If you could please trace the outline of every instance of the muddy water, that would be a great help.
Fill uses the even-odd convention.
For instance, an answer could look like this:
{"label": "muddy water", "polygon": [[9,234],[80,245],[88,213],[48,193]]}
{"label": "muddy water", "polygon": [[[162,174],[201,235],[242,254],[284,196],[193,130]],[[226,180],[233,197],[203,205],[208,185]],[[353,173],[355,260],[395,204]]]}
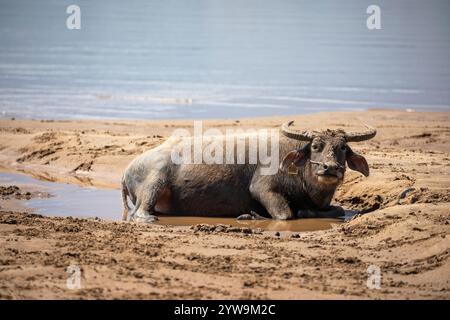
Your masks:
{"label": "muddy water", "polygon": [[238,220],[231,218],[216,218],[194,217],[170,217],[164,216],[159,218],[158,224],[182,226],[201,224],[222,224],[240,227],[260,228],[264,230],[273,231],[311,231],[322,230],[331,228],[332,224],[338,224],[343,222],[343,219],[301,219],[289,221],[265,220],[248,221]]}
{"label": "muddy water", "polygon": [[[25,206],[40,214],[50,216],[68,216],[88,218],[92,218],[97,217],[102,219],[117,220],[121,219],[122,206],[120,190],[108,190],[91,187],[84,187],[68,184],[53,182],[39,180],[23,174],[4,172],[0,172],[0,185],[7,186],[15,185],[25,190],[32,190],[44,192],[51,194],[51,197],[35,198],[25,201],[21,201],[21,205]],[[233,218],[182,217],[170,216],[161,216],[156,224],[179,226],[187,226],[199,224],[222,224],[242,227],[259,228],[272,231],[311,231],[327,229],[331,228],[332,224],[338,224],[344,222],[344,217],[341,219],[301,219],[289,221],[262,220],[252,221],[239,221]],[[349,218],[354,213],[350,212],[346,212],[345,218]]]}

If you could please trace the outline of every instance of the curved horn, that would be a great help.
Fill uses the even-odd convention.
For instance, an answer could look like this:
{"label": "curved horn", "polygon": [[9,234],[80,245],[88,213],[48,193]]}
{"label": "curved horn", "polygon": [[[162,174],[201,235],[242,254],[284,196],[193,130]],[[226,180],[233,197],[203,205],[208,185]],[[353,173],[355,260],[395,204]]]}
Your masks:
{"label": "curved horn", "polygon": [[313,137],[312,133],[308,131],[299,131],[288,128],[294,123],[294,121],[290,121],[281,125],[281,132],[287,137],[297,140],[302,141],[311,141]]}
{"label": "curved horn", "polygon": [[349,142],[358,142],[367,140],[371,139],[376,136],[377,131],[376,129],[366,124],[365,125],[369,130],[362,132],[350,132],[345,134],[346,141]]}

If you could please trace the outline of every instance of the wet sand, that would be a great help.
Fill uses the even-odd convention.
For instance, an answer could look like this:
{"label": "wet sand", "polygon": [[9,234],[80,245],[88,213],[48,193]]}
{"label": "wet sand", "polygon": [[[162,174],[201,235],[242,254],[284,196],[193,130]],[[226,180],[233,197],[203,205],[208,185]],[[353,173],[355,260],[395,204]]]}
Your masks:
{"label": "wet sand", "polygon": [[[368,213],[326,230],[300,233],[265,231],[261,232],[245,227],[232,231],[226,228],[144,225],[89,219],[42,217],[21,209],[20,202],[30,201],[19,197],[17,206],[10,206],[11,201],[0,197],[0,298],[183,298],[271,298],[294,299],[335,298],[450,298],[450,243],[449,239],[450,195],[450,124],[450,113],[415,113],[381,110],[367,112],[322,114],[254,119],[235,119],[224,121],[205,121],[204,125],[224,128],[275,128],[288,119],[296,120],[296,125],[308,128],[340,127],[347,130],[356,129],[355,125],[364,122],[377,127],[379,133],[374,140],[352,144],[352,148],[365,156],[371,169],[371,176],[367,178],[349,170],[333,202],[351,210],[357,210]],[[86,186],[116,188],[124,168],[135,156],[163,142],[175,128],[193,126],[189,121],[60,121],[0,120],[0,165],[6,170],[21,171],[44,180],[66,182]],[[82,267],[82,290],[71,290],[66,287],[66,267],[72,264]],[[367,288],[367,269],[371,264],[381,268],[382,281],[380,290]]]}

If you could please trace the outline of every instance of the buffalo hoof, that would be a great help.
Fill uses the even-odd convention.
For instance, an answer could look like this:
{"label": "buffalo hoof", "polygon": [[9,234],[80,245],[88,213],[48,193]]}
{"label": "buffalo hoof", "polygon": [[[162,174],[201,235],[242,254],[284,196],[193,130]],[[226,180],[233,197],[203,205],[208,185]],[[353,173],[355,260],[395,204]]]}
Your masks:
{"label": "buffalo hoof", "polygon": [[235,219],[238,220],[253,220],[254,218],[249,214],[243,214],[239,216]]}
{"label": "buffalo hoof", "polygon": [[250,214],[243,214],[237,217],[237,220],[268,220],[268,218],[262,216],[253,211],[251,211]]}
{"label": "buffalo hoof", "polygon": [[157,217],[153,215],[149,215],[147,216],[139,216],[134,218],[133,221],[137,223],[152,223],[160,219]]}
{"label": "buffalo hoof", "polygon": [[251,211],[250,214],[255,220],[271,220],[268,218],[264,217],[260,215],[254,211]]}

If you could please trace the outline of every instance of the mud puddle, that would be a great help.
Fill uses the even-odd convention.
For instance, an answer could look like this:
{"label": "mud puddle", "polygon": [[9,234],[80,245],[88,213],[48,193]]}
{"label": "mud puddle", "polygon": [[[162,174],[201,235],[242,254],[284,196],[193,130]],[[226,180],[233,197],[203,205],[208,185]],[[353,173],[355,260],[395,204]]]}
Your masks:
{"label": "mud puddle", "polygon": [[[20,205],[31,209],[36,213],[48,216],[68,216],[86,218],[98,218],[110,220],[120,220],[122,212],[121,194],[119,190],[114,190],[100,189],[93,187],[83,187],[69,184],[54,182],[42,181],[20,173],[0,172],[0,186],[16,186],[26,190],[37,190],[52,196],[40,198],[41,197],[32,198],[28,200],[20,201]],[[161,216],[156,223],[161,225],[184,226],[190,226],[200,224],[209,224],[214,225],[221,224],[239,227],[259,228],[270,231],[311,231],[322,230],[331,228],[333,224],[338,224],[351,217],[355,212],[347,211],[346,216],[341,219],[302,219],[287,221],[266,220],[246,221],[239,221],[233,218],[183,217],[185,216]]]}
{"label": "mud puddle", "polygon": [[216,224],[230,225],[234,227],[241,227],[258,228],[269,231],[293,231],[297,232],[306,231],[312,231],[328,229],[332,228],[332,224],[337,224],[342,223],[345,219],[301,219],[288,221],[268,220],[253,220],[249,221],[241,220],[237,220],[233,218],[218,218],[196,217],[171,217],[163,216],[159,218],[158,224],[180,226],[188,226],[201,224],[205,224],[218,225]]}

